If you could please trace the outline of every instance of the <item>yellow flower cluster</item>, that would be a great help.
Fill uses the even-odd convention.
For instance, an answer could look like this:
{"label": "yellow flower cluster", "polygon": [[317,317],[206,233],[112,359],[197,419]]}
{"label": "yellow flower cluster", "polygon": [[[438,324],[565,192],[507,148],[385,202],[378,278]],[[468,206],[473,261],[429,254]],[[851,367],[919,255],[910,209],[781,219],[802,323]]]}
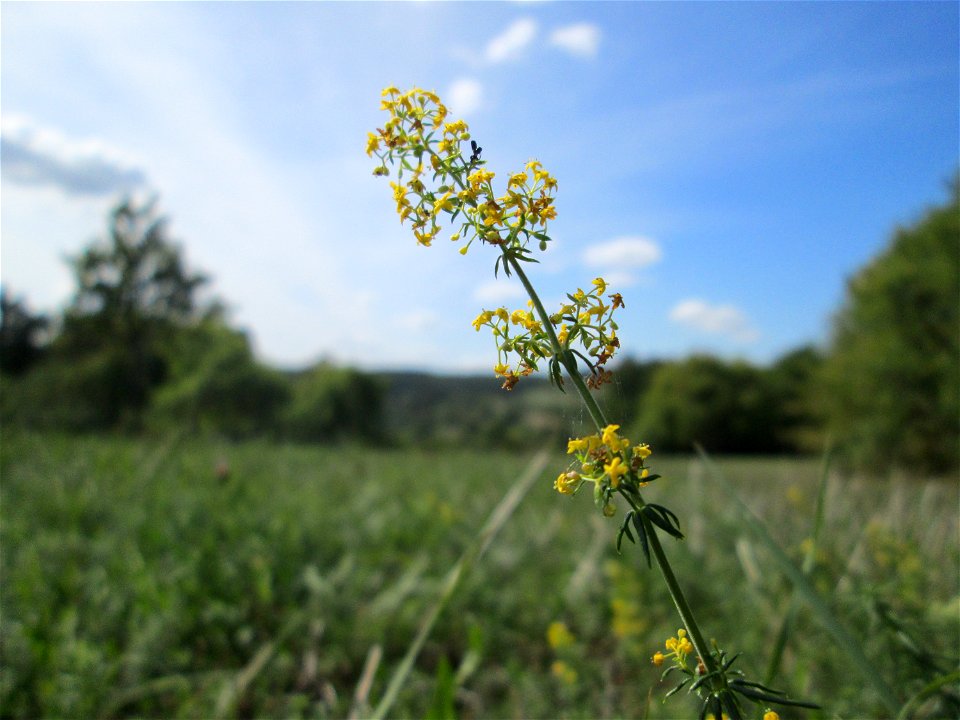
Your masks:
{"label": "yellow flower cluster", "polygon": [[669,658],[674,658],[673,664],[678,667],[687,670],[691,669],[688,660],[689,656],[694,652],[694,646],[687,636],[687,631],[682,628],[677,630],[677,636],[668,638],[665,642],[665,647],[669,652],[665,654],[659,651],[652,656],[653,665],[660,666]]}
{"label": "yellow flower cluster", "polygon": [[620,425],[611,424],[605,427],[602,433],[569,440],[567,453],[575,455],[580,463],[580,470],[563,472],[554,483],[555,490],[563,494],[573,494],[578,490],[582,482],[587,481],[616,490],[627,477],[639,487],[647,485],[644,481],[651,474],[643,461],[653,453],[647,444],[642,444],[631,447],[631,441],[619,435]]}
{"label": "yellow flower cluster", "polygon": [[[392,85],[382,92],[381,108],[390,114],[388,121],[374,133],[368,133],[366,149],[368,156],[376,155],[381,161],[374,175],[389,175],[387,164],[399,164],[398,179],[402,181],[405,172],[413,174],[408,181],[391,183],[401,223],[411,217],[415,237],[421,245],[429,246],[440,231],[439,217],[448,214],[451,221],[463,216],[461,229],[451,236],[452,240],[468,239],[460,253],[465,253],[474,239],[504,248],[522,258],[531,239],[537,240],[542,250],[550,239],[545,233],[548,221],[557,217],[554,202],[557,182],[535,159],[527,163],[524,170],[509,177],[505,193],[497,197],[492,185],[495,174],[482,168],[480,148],[471,142],[472,154],[467,158],[460,145],[472,137],[464,120],[445,122],[448,111],[435,93],[418,88],[402,93]],[[430,188],[423,180],[428,169],[432,177]]]}
{"label": "yellow flower cluster", "polygon": [[[558,311],[549,317],[551,328],[561,350],[568,350],[576,343],[590,356],[589,365],[591,373],[587,380],[588,386],[599,387],[611,374],[602,367],[614,356],[620,345],[612,312],[625,305],[619,293],[606,296],[610,303],[605,303],[603,294],[608,286],[599,276],[593,282],[593,287],[588,293],[579,288]],[[511,389],[521,377],[529,374],[538,368],[540,360],[555,356],[553,343],[543,324],[530,309],[509,311],[503,307],[494,310],[484,310],[471,322],[477,332],[484,326],[490,327],[498,345],[498,361],[494,369],[495,374],[504,378],[504,388]],[[511,366],[511,355],[517,355],[516,367]]]}

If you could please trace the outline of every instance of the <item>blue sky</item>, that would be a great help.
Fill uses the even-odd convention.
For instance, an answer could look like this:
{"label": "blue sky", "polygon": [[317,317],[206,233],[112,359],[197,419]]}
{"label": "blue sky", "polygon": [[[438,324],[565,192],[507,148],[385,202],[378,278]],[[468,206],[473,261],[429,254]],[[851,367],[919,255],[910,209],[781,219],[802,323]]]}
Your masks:
{"label": "blue sky", "polygon": [[488,370],[496,359],[492,339],[469,326],[481,308],[524,306],[517,286],[493,280],[493,249],[475,246],[465,258],[443,241],[422,249],[395,217],[390,188],[364,153],[366,132],[383,123],[378,94],[385,85],[432,88],[467,122],[500,179],[535,157],[559,180],[553,247],[530,273],[549,306],[602,273],[627,302],[620,323],[624,352],[645,360],[703,351],[765,363],[802,343],[825,342],[847,278],[886,245],[892,230],[943,199],[959,154],[958,3],[572,3],[137,3],[2,4],[0,280],[37,310],[54,311],[68,301],[73,285],[64,259],[104,232],[106,213],[122,192],[156,193],[191,266],[211,274],[213,292],[228,301],[233,324],[249,331],[261,358],[291,368],[324,358],[368,368],[418,368],[449,372]]}

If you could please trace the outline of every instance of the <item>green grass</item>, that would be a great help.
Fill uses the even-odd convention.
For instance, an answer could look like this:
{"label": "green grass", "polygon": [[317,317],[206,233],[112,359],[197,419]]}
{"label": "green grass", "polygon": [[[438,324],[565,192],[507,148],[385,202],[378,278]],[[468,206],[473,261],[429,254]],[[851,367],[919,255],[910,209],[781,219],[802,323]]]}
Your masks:
{"label": "green grass", "polygon": [[[0,492],[0,650],[0,713],[4,717],[348,717],[369,656],[366,708],[376,705],[455,564],[534,454],[309,447],[10,435],[3,438]],[[678,625],[662,583],[630,545],[618,559],[613,542],[618,522],[601,520],[588,497],[564,498],[551,489],[552,479],[567,460],[558,450],[555,462],[524,499],[440,615],[389,715],[422,718],[451,702],[461,717],[683,717],[695,707],[684,694],[661,703],[666,690],[649,658]],[[830,479],[811,582],[903,702],[956,665],[960,627],[958,484],[953,481]],[[706,633],[720,641],[753,677],[762,679],[793,590],[697,459],[652,457],[664,477],[646,495],[678,512],[688,539],[665,547]],[[886,712],[802,602],[790,630],[775,686],[824,705],[823,717],[875,717]],[[812,528],[820,461],[788,458],[717,461],[749,507],[799,565]],[[562,620],[576,641],[556,651],[547,643],[547,627]],[[550,671],[558,659],[577,672],[576,682],[568,683]],[[937,714],[936,698],[920,703],[917,717]],[[226,479],[217,475],[218,463],[230,466]]]}

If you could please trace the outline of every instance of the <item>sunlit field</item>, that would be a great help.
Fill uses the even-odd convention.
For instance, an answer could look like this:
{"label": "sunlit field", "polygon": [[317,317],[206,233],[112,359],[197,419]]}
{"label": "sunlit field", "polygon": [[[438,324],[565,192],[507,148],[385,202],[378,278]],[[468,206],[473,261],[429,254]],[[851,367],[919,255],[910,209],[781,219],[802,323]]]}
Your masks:
{"label": "sunlit field", "polygon": [[[170,438],[150,441],[7,434],[2,443],[2,676],[0,711],[4,717],[368,717],[441,591],[441,582],[531,460],[530,454],[205,443]],[[561,497],[551,487],[559,454],[542,473],[439,615],[389,714],[393,717],[671,717],[695,715],[699,706],[684,694],[663,704],[667,689],[649,659],[676,630],[675,610],[635,545],[617,555],[614,540],[619,523],[585,510],[589,496]],[[845,478],[830,471],[811,579],[819,592],[903,701],[920,690],[937,666],[948,673],[957,656],[960,606],[956,480]],[[681,518],[687,540],[666,544],[685,589],[701,610],[703,628],[735,653],[751,676],[766,677],[778,633],[792,602],[792,589],[701,460],[658,457],[656,467],[665,477],[649,490],[651,501],[668,501]],[[775,677],[776,686],[823,705],[821,711],[781,711],[781,717],[877,717],[885,710],[801,599]],[[809,547],[821,471],[820,459],[718,459],[717,465],[798,566]],[[918,708],[919,718],[939,711],[932,699]]]}

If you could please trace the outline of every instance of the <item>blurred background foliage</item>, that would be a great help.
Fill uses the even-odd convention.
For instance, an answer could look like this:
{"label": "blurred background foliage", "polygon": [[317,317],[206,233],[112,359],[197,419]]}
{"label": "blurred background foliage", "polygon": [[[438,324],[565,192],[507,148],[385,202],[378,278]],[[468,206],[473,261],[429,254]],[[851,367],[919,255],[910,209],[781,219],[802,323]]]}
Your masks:
{"label": "blurred background foliage", "polygon": [[[72,303],[59,317],[32,314],[26,300],[2,289],[0,418],[6,427],[79,432],[163,433],[171,429],[232,439],[263,438],[319,443],[350,439],[398,445],[448,446],[466,442],[483,447],[526,448],[533,439],[563,438],[580,430],[585,418],[573,398],[550,392],[544,380],[530,377],[511,394],[502,392],[494,378],[437,377],[413,373],[367,373],[323,362],[296,372],[276,370],[258,361],[244,332],[230,326],[224,304],[207,293],[207,277],[187,269],[182,253],[152,201],[140,204],[124,198],[109,215],[107,233],[71,261],[77,287]],[[795,348],[767,366],[701,355],[675,360],[623,360],[601,398],[611,417],[659,451],[689,452],[697,442],[713,453],[759,454],[820,452],[828,437],[850,468],[871,472],[898,467],[925,473],[946,473],[957,469],[960,383],[960,217],[957,179],[952,181],[947,200],[893,233],[888,246],[849,280],[846,299],[834,318],[832,336],[824,346]]]}

